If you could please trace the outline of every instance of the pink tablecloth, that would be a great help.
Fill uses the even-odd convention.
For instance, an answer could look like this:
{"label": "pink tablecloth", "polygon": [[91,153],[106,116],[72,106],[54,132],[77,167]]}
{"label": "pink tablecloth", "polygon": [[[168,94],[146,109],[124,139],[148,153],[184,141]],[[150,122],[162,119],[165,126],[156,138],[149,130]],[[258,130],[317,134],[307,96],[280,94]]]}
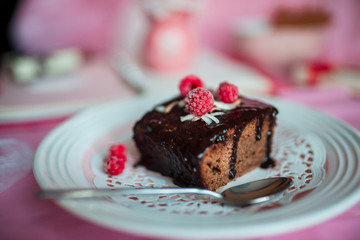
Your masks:
{"label": "pink tablecloth", "polygon": [[[51,201],[43,201],[35,198],[34,193],[40,189],[34,178],[33,174],[30,170],[27,174],[6,191],[0,193],[0,239],[54,239],[90,239],[104,239],[108,240],[115,239],[152,239],[148,237],[137,236],[132,234],[107,229],[78,218],[69,213]],[[360,129],[360,100],[352,98],[342,89],[283,89],[279,94],[286,98],[309,105],[346,122],[351,125],[359,131]],[[360,233],[360,202],[343,214],[318,225],[298,231],[286,234],[261,238],[265,240],[282,239],[359,239]],[[34,153],[38,145],[47,133],[56,126],[66,119],[66,116],[62,118],[29,123],[5,124],[0,125],[0,140],[5,139],[15,139],[27,144]]]}

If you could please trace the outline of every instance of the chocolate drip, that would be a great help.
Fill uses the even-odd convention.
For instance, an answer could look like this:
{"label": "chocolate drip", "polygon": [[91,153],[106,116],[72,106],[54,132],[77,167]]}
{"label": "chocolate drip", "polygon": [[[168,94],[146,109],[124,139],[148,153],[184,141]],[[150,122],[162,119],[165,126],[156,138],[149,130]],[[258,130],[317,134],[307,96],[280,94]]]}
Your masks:
{"label": "chocolate drip", "polygon": [[234,128],[233,141],[232,154],[230,158],[229,165],[229,179],[234,179],[236,175],[236,170],[234,169],[236,164],[237,154],[237,146],[242,133],[242,128],[241,130],[238,126]]}
{"label": "chocolate drip", "polygon": [[267,137],[266,152],[266,156],[262,164],[261,163],[261,168],[270,168],[275,166],[275,162],[270,156],[272,141],[273,138],[272,137],[273,133],[272,130],[274,126],[276,120],[276,116],[278,112],[276,109],[274,109],[271,115],[270,117],[269,115],[269,129],[267,133]]}
{"label": "chocolate drip", "polygon": [[265,117],[265,114],[261,114],[257,120],[255,128],[255,132],[256,140],[261,140],[261,137],[262,129]]}

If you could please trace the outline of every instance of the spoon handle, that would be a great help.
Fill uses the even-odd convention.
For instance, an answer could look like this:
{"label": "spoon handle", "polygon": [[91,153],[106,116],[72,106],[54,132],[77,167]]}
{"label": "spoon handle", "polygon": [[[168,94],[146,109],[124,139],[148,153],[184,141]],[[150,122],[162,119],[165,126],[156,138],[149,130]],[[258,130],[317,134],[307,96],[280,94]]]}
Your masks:
{"label": "spoon handle", "polygon": [[112,197],[126,195],[160,195],[167,194],[165,195],[174,194],[187,194],[204,195],[215,198],[221,199],[224,197],[219,193],[208,190],[193,188],[167,188],[128,188],[106,189],[74,189],[52,190],[41,190],[35,195],[39,198],[44,199],[69,199],[88,198],[92,198],[105,197],[107,196]]}

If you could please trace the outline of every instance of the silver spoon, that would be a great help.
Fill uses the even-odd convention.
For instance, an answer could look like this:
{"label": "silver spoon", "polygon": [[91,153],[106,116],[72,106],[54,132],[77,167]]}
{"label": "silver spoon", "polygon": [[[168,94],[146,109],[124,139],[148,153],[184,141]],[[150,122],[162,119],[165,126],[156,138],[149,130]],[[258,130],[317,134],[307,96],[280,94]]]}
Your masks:
{"label": "silver spoon", "polygon": [[236,205],[248,205],[265,202],[273,199],[277,197],[292,185],[293,181],[289,178],[283,177],[275,177],[273,178],[268,178],[250,182],[228,188],[221,193],[218,193],[213,191],[195,188],[129,188],[107,189],[75,189],[53,190],[42,190],[37,193],[37,198],[48,199],[63,199],[86,198],[104,197],[107,196],[111,197],[125,195],[153,195],[176,194],[181,194],[204,195],[218,199],[227,204]]}

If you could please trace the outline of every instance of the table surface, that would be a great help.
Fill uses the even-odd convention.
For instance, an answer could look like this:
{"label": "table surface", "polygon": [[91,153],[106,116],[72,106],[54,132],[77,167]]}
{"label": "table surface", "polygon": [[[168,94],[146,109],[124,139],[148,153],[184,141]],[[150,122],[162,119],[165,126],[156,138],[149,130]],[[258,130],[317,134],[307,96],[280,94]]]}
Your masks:
{"label": "table surface", "polygon": [[[38,200],[33,195],[39,188],[30,167],[15,184],[0,194],[0,239],[7,239],[127,239],[135,240],[152,238],[144,236],[139,236],[123,232],[111,230],[86,221],[75,216],[58,206],[55,202]],[[284,88],[280,90],[278,96],[310,106],[322,112],[347,123],[358,131],[360,130],[360,99],[353,98],[345,89],[335,87],[331,88],[314,87],[310,88]],[[358,239],[360,232],[360,202],[350,209],[338,216],[315,226],[287,234],[258,238],[267,240],[276,239]],[[70,117],[68,115],[59,117],[28,122],[6,123],[0,124],[0,140],[13,139],[25,143],[30,147],[31,155],[27,160],[31,161],[38,145],[51,130]]]}

